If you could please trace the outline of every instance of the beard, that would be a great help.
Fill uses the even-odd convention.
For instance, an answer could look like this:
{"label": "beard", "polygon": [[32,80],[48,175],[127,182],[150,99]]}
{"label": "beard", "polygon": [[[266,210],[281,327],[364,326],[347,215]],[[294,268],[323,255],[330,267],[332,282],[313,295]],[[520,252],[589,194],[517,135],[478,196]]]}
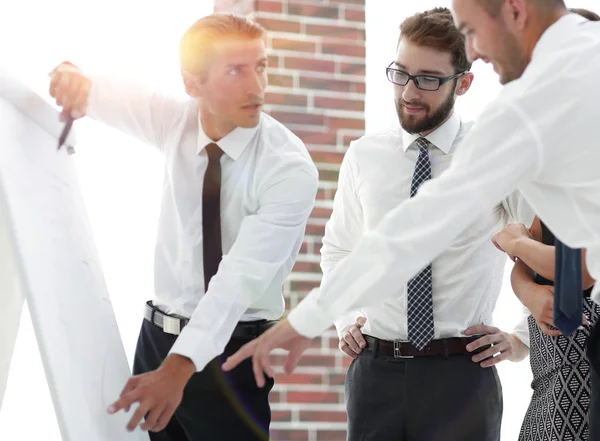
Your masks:
{"label": "beard", "polygon": [[[414,102],[408,103],[400,98],[396,100],[396,109],[401,126],[408,134],[416,134],[431,131],[437,128],[446,120],[453,110],[456,99],[454,92],[451,92],[448,97],[438,108],[431,112],[430,106],[421,102]],[[406,114],[402,108],[406,104],[420,106],[426,111],[426,115],[421,117]]]}

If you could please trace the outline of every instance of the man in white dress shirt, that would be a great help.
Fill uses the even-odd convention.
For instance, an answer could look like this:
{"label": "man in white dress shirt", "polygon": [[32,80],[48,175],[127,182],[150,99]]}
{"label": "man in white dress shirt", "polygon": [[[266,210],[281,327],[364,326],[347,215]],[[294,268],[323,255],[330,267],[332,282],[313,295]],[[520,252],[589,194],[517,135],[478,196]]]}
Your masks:
{"label": "man in white dress shirt", "polygon": [[[451,166],[442,176],[424,183],[417,195],[388,213],[374,229],[365,233],[349,255],[343,260],[319,290],[312,293],[282,322],[231,358],[224,368],[230,369],[242,359],[252,356],[258,381],[263,370],[271,374],[268,355],[273,347],[285,347],[291,350],[285,367],[290,371],[310,343],[310,339],[322,333],[340,315],[359,308],[377,304],[394,296],[398,287],[409,281],[453,243],[471,225],[464,219],[490,210],[517,188],[561,242],[573,248],[587,248],[587,265],[590,275],[597,280],[600,276],[600,151],[598,135],[593,128],[598,126],[600,93],[597,83],[600,70],[600,24],[568,12],[563,0],[453,0],[455,23],[465,36],[469,59],[491,62],[505,87],[494,102],[487,107],[453,159]],[[600,304],[600,283],[591,295]],[[590,419],[600,420],[600,416],[592,412]]]}
{"label": "man in white dress shirt", "polygon": [[225,376],[219,367],[225,357],[266,330],[271,321],[279,319],[285,309],[281,288],[296,259],[317,190],[318,173],[303,143],[281,124],[261,112],[267,79],[264,29],[247,18],[217,13],[197,21],[183,36],[180,47],[182,74],[189,99],[179,100],[143,90],[138,86],[87,75],[66,62],[53,72],[50,90],[66,116],[81,117],[84,113],[156,146],[166,156],[165,178],[155,260],[155,297],[148,303],[136,351],[133,376],[117,401],[109,409],[110,414],[139,402],[127,428],[132,430],[146,417],[141,427],[151,432],[152,441],[196,441],[269,440],[270,413],[268,394],[274,383],[269,379],[267,388],[256,388],[250,362]]}
{"label": "man in white dress shirt", "polygon": [[[506,257],[490,242],[497,229],[516,219],[531,224],[534,214],[517,192],[489,212],[474,217],[468,215],[463,220],[471,225],[469,231],[458,237],[449,248],[432,262],[431,275],[420,279],[420,287],[429,284],[433,333],[428,341],[420,341],[411,328],[420,324],[412,322],[413,300],[420,301],[415,282],[399,287],[391,298],[342,316],[335,322],[340,338],[340,349],[354,358],[346,377],[346,404],[348,415],[348,441],[371,439],[380,441],[423,440],[499,441],[502,416],[501,385],[494,365],[504,359],[517,360],[526,354],[526,348],[516,337],[489,326],[502,283]],[[439,176],[447,169],[472,125],[461,120],[454,110],[456,98],[467,93],[473,79],[465,49],[464,38],[456,28],[449,9],[438,8],[411,16],[402,23],[396,59],[387,70],[387,77],[395,86],[395,100],[400,126],[352,142],[343,160],[332,216],[327,224],[321,252],[324,281],[335,274],[335,268],[353,249],[363,234],[374,228],[387,213],[408,199],[419,175],[422,156],[431,169],[432,177]]]}

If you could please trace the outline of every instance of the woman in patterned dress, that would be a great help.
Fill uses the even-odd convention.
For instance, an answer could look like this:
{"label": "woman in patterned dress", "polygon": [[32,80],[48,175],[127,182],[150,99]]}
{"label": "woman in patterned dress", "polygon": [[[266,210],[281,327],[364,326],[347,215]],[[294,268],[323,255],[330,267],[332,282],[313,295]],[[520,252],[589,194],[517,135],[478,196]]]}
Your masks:
{"label": "woman in patterned dress", "polygon": [[583,272],[584,300],[584,325],[568,337],[564,336],[554,327],[553,318],[554,240],[554,235],[537,217],[529,231],[521,224],[511,224],[494,238],[494,243],[516,261],[511,278],[514,291],[531,313],[528,319],[530,361],[533,374],[533,395],[520,431],[519,441],[587,441],[589,437],[589,411],[591,393],[590,374],[590,364],[586,354],[586,345],[591,328],[600,318],[600,307],[589,298],[594,282],[585,268]]}

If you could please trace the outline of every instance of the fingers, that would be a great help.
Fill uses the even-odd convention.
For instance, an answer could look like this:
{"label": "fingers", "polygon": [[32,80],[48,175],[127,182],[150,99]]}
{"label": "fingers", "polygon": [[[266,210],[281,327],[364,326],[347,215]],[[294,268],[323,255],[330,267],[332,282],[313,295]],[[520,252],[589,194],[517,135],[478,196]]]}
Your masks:
{"label": "fingers", "polygon": [[63,63],[55,68],[50,74],[51,79],[49,89],[49,93],[56,100],[56,104],[62,108],[61,119],[64,120],[69,116],[75,119],[83,117],[87,106],[87,102],[91,86],[91,81],[86,77],[75,67],[69,63]]}
{"label": "fingers", "polygon": [[492,346],[484,351],[474,355],[472,358],[472,361],[477,363],[488,358],[494,357],[497,354],[502,354],[507,351],[511,349],[511,346],[507,342],[503,341],[499,343]]}
{"label": "fingers", "polygon": [[362,333],[359,327],[355,326],[354,326],[349,329],[349,331],[355,343],[359,346],[360,350],[359,351],[366,347],[366,342]]}
{"label": "fingers", "polygon": [[131,432],[132,431],[138,426],[144,417],[148,412],[149,408],[145,405],[140,404],[129,421],[126,427],[127,430]]}
{"label": "fingers", "polygon": [[550,329],[546,323],[539,323],[538,321],[538,325],[543,333],[546,335],[553,337],[559,336],[560,335],[560,331],[558,330],[554,330]]}
{"label": "fingers", "polygon": [[362,317],[358,317],[356,321],[356,325],[359,329],[363,327],[366,323],[368,318],[360,316]]}
{"label": "fingers", "polygon": [[253,366],[253,371],[255,378],[256,383],[259,388],[263,388],[265,384],[264,371],[260,358],[255,355],[252,360]]}
{"label": "fingers", "polygon": [[478,324],[470,327],[466,330],[464,331],[464,335],[469,336],[483,334],[481,335],[490,334],[495,334],[501,332],[498,328],[482,324]]}
{"label": "fingers", "polygon": [[358,354],[353,350],[349,347],[345,340],[341,339],[339,343],[339,349],[344,353],[350,357],[354,359],[358,358]]}
{"label": "fingers", "polygon": [[295,344],[291,350],[287,358],[284,366],[284,370],[288,375],[292,373],[299,361],[301,357],[304,352],[310,345],[311,340],[307,339],[308,340],[302,340]]}
{"label": "fingers", "polygon": [[584,314],[583,315],[582,320],[582,324],[585,326],[589,326],[590,324],[588,317]]}
{"label": "fingers", "polygon": [[230,371],[239,365],[243,361],[253,356],[258,346],[259,339],[255,339],[241,347],[236,353],[228,357],[221,367],[225,371]]}
{"label": "fingers", "polygon": [[[354,353],[359,354],[362,350],[354,335],[348,330],[344,335],[342,340]],[[357,330],[357,331],[360,335],[360,331]],[[365,340],[361,338],[363,342]]]}
{"label": "fingers", "polygon": [[152,409],[145,418],[145,420],[140,426],[141,430],[148,431],[158,426],[158,420],[162,415],[164,411],[166,406],[165,407],[157,408]]}
{"label": "fingers", "polygon": [[480,363],[481,368],[489,368],[503,361],[508,358],[508,354],[509,353],[505,352],[488,359]]}
{"label": "fingers", "polygon": [[155,426],[148,430],[155,432],[159,432],[165,429],[172,417],[175,411],[175,407],[167,406],[158,419]]}

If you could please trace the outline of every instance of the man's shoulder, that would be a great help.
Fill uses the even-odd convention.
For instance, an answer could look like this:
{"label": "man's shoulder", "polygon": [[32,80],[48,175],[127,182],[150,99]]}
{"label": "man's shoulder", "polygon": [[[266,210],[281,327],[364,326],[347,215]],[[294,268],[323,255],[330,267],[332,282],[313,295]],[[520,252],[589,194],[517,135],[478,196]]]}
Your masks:
{"label": "man's shoulder", "polygon": [[258,141],[261,154],[267,156],[276,158],[278,165],[285,167],[288,164],[304,165],[307,169],[316,170],[316,168],[309,153],[307,148],[302,140],[288,128],[268,114],[262,113],[259,132],[260,139]]}
{"label": "man's shoulder", "polygon": [[390,126],[383,129],[370,133],[368,133],[350,143],[348,150],[357,155],[372,154],[382,150],[396,150],[402,147],[403,140],[402,136],[402,132],[400,128],[396,126]]}

